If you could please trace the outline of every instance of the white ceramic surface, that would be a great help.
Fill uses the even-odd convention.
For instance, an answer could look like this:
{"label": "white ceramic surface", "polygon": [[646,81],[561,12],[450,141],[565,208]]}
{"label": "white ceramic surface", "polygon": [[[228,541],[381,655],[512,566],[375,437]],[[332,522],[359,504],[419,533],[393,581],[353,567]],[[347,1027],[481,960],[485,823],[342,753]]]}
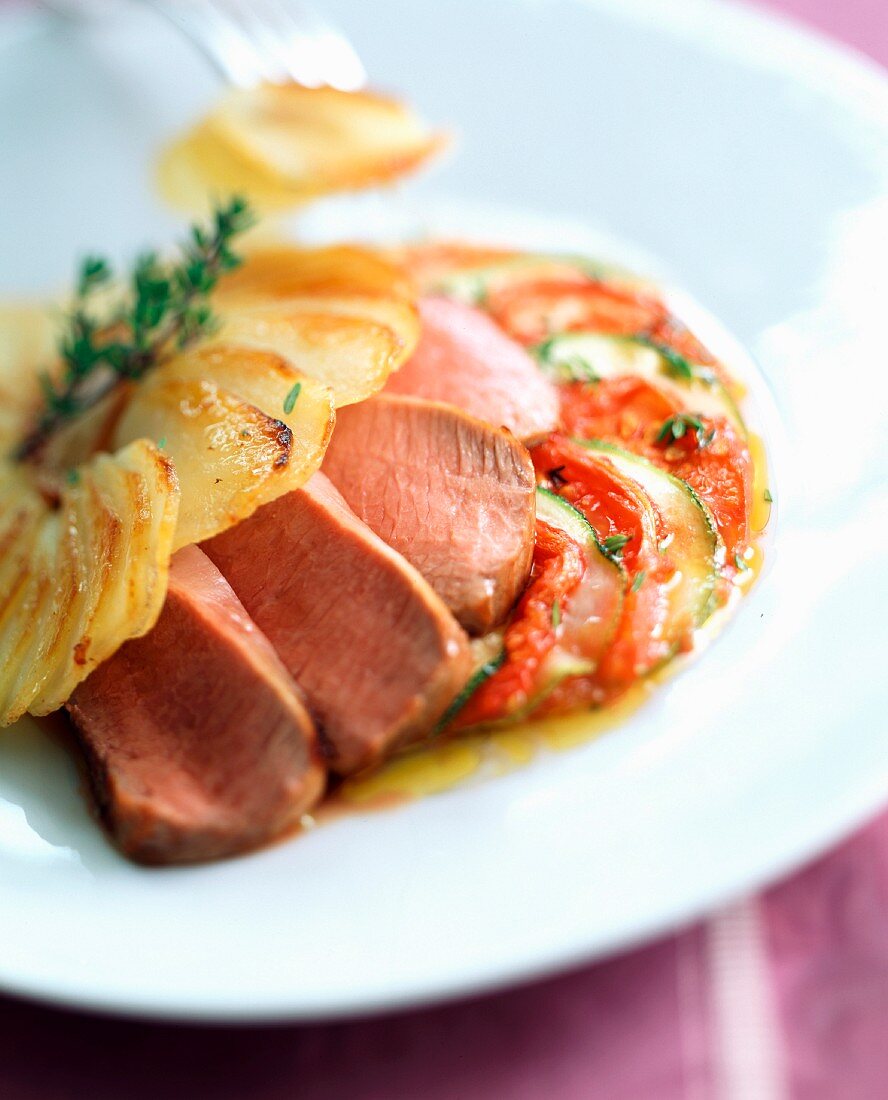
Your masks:
{"label": "white ceramic surface", "polygon": [[[888,90],[874,68],[755,12],[708,2],[458,0],[421,6],[405,0],[325,0],[381,82],[410,94],[435,119],[454,122],[463,133],[458,156],[393,198],[327,206],[309,219],[315,232],[408,222],[506,228],[556,243],[579,224],[582,240],[629,242],[724,320],[760,361],[780,416],[759,385],[760,409],[774,442],[779,527],[764,576],[723,637],[628,723],[585,748],[539,756],[530,767],[389,812],[351,816],[252,857],[197,869],[150,871],[130,866],[112,852],[88,816],[71,763],[51,742],[22,726],[0,740],[0,987],[61,1002],[119,1011],[194,1018],[308,1018],[419,1003],[546,972],[636,943],[783,873],[837,838],[888,799],[884,616],[888,600],[885,510],[885,254],[888,243]],[[179,224],[154,198],[148,176],[157,144],[212,99],[214,79],[168,30],[146,19],[84,32],[13,14],[0,23],[0,295],[45,291],[61,285],[77,252],[103,247],[119,255],[171,234]]]}

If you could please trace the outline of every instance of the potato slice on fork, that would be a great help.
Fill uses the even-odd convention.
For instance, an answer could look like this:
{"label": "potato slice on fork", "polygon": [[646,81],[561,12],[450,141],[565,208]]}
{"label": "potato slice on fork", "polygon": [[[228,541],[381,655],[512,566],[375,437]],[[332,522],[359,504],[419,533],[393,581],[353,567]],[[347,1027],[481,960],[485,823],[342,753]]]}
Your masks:
{"label": "potato slice on fork", "polygon": [[275,180],[296,198],[308,198],[339,190],[366,187],[390,181],[415,169],[443,146],[444,137],[434,132],[407,106],[392,98],[371,92],[345,92],[330,87],[308,88],[295,84],[266,84],[258,87],[231,91],[205,122],[209,132],[254,172]]}

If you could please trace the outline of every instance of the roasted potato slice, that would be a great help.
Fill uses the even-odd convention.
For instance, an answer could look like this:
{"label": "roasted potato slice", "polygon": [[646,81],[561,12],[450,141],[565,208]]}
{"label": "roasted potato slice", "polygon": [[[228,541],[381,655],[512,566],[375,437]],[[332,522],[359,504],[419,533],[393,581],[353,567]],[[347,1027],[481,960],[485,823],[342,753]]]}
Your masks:
{"label": "roasted potato slice", "polygon": [[146,632],[154,624],[162,606],[179,496],[175,471],[154,445],[142,440],[114,455],[100,454],[80,467],[53,502],[42,495],[29,467],[9,464],[1,471],[4,487],[0,504],[0,725],[7,725],[29,710],[38,715],[57,709],[96,664],[108,657],[127,639]]}
{"label": "roasted potato slice", "polygon": [[398,267],[387,262],[371,250],[347,247],[307,250],[284,246],[258,250],[220,286],[216,304],[223,320],[215,340],[273,350],[298,365],[300,370],[331,387],[337,407],[360,401],[381,389],[392,370],[396,370],[417,345],[420,326],[413,285]]}
{"label": "roasted potato slice", "polygon": [[[333,429],[334,417],[332,394],[327,386],[295,369],[290,359],[262,349],[216,343],[179,356],[165,368],[167,375],[183,381],[209,380],[259,409],[269,417],[283,422],[292,431],[288,477],[300,477],[298,470],[307,469],[306,479],[317,469],[322,460]],[[293,396],[294,387],[298,384],[298,396]]]}
{"label": "roasted potato slice", "polygon": [[[404,360],[404,344],[391,327],[361,315],[355,316],[319,308],[313,299],[302,299],[271,307],[258,307],[231,313],[224,319],[217,338],[220,343],[235,343],[243,346],[274,351],[300,366],[301,371],[329,387],[337,407],[358,402],[381,390],[390,373]],[[347,302],[342,307],[355,306],[355,302]]]}
{"label": "roasted potato slice", "polygon": [[[175,466],[183,489],[174,549],[207,539],[245,518],[263,504],[303,484],[320,465],[332,427],[332,410],[328,392],[269,353],[218,349],[215,363],[211,352],[175,360],[142,381],[116,428],[116,444],[143,437],[158,439]],[[269,415],[238,395],[249,392],[270,404],[273,400],[280,415]],[[300,390],[288,415],[284,410],[285,401],[298,382]],[[284,377],[289,384],[286,390],[279,384]],[[224,383],[214,381],[213,370]]]}
{"label": "roasted potato slice", "polygon": [[229,273],[217,288],[216,301],[221,304],[230,298],[242,301],[250,296],[264,301],[322,295],[337,298],[354,295],[366,297],[375,295],[412,301],[417,297],[414,282],[399,263],[389,261],[374,249],[348,245],[339,245],[317,248],[302,248],[292,245],[283,244],[253,249],[240,267]]}
{"label": "roasted potato slice", "polygon": [[206,122],[210,131],[255,171],[275,178],[297,198],[307,198],[339,190],[362,188],[393,180],[417,168],[444,144],[442,136],[433,132],[409,107],[392,98],[369,92],[346,92],[328,87],[312,89],[295,84],[267,84],[257,87],[230,91]]}
{"label": "roasted potato slice", "polygon": [[276,177],[260,172],[236,150],[223,141],[207,122],[203,121],[163,150],[159,161],[156,183],[164,200],[174,208],[203,216],[212,212],[219,194],[247,194],[254,209],[266,213],[283,211],[302,201],[302,194],[295,194]]}

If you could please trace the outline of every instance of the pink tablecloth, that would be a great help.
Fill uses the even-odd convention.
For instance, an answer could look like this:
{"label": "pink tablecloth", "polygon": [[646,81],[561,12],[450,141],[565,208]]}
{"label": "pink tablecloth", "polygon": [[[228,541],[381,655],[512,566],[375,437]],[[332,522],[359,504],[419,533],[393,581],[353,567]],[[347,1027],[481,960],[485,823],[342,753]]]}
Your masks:
{"label": "pink tablecloth", "polygon": [[[188,1028],[103,1020],[0,999],[0,1098],[6,1100],[156,1100],[160,1098],[282,1100],[469,1100],[492,1096],[510,1100],[536,1100],[553,1095],[570,1100],[874,1100],[888,1096],[888,812],[828,856],[758,898],[739,903],[686,932],[614,960],[532,986],[443,1008],[351,1024],[255,1029]],[[765,0],[769,6],[803,18],[888,64],[888,0]]]}

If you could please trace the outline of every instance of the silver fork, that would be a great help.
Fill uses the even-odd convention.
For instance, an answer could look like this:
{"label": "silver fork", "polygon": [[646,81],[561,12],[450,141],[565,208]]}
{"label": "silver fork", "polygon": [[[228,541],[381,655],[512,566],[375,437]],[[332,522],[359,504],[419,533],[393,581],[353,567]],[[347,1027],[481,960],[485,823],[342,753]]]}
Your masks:
{"label": "silver fork", "polygon": [[[308,87],[327,85],[350,92],[366,83],[366,72],[356,52],[345,36],[304,0],[136,0],[167,19],[188,37],[229,83],[239,86],[250,86],[266,81],[277,83],[293,81]],[[117,0],[43,0],[46,5],[69,16],[98,16],[121,11]]]}

